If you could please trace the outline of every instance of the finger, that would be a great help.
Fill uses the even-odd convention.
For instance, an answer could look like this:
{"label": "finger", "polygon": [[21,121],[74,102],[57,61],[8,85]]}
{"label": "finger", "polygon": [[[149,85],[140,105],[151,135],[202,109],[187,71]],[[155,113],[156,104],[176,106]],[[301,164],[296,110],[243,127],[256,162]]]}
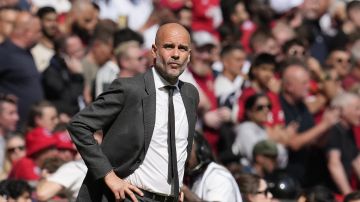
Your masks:
{"label": "finger", "polygon": [[184,200],[184,192],[180,192],[179,202],[183,202]]}
{"label": "finger", "polygon": [[133,202],[138,202],[138,201],[135,195],[130,189],[126,189],[125,191],[128,196],[130,197]]}
{"label": "finger", "polygon": [[124,191],[120,191],[120,197],[123,201],[124,200],[126,196],[125,197],[125,192]]}
{"label": "finger", "polygon": [[120,200],[121,198],[120,194],[118,193],[120,192],[116,192],[114,193],[115,197],[116,200]]}
{"label": "finger", "polygon": [[133,191],[137,193],[138,195],[143,196],[143,192],[138,188],[135,186],[131,185],[129,188]]}

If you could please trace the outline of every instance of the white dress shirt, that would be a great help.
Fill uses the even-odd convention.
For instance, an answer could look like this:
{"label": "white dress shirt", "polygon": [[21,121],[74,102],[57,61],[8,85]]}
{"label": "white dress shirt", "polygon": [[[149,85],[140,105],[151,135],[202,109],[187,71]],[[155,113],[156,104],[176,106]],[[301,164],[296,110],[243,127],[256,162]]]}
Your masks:
{"label": "white dress shirt", "polygon": [[[160,76],[153,67],[153,72],[156,91],[156,112],[155,125],[151,141],[143,163],[132,174],[125,179],[132,184],[142,189],[161,194],[168,195],[172,195],[171,184],[168,183],[168,159],[169,161],[168,152],[168,92],[164,87],[170,84]],[[177,89],[174,92],[173,99],[175,114],[175,130],[176,142],[177,162],[179,178],[179,187],[182,187],[182,180],[184,175],[185,163],[187,156],[187,152],[188,122],[184,105],[181,95],[178,88],[178,85],[176,84]]]}

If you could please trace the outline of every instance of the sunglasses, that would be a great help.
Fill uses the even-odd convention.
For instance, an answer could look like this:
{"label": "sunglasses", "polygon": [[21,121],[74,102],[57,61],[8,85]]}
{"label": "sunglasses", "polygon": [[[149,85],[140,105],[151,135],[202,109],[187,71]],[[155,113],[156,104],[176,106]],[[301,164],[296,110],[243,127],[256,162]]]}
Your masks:
{"label": "sunglasses", "polygon": [[7,149],[8,154],[9,153],[13,153],[17,150],[23,151],[24,149],[25,151],[25,146],[23,145],[21,146],[14,147],[8,148]]}
{"label": "sunglasses", "polygon": [[269,105],[258,105],[255,107],[255,111],[263,111],[265,108],[271,110],[272,107],[271,104],[267,104]]}
{"label": "sunglasses", "polygon": [[349,59],[337,58],[336,61],[338,63],[346,63],[344,62],[348,63],[351,63],[351,59]]}
{"label": "sunglasses", "polygon": [[268,187],[267,189],[266,189],[262,191],[257,191],[256,194],[264,194],[264,196],[268,196],[269,194],[270,193],[271,193]]}

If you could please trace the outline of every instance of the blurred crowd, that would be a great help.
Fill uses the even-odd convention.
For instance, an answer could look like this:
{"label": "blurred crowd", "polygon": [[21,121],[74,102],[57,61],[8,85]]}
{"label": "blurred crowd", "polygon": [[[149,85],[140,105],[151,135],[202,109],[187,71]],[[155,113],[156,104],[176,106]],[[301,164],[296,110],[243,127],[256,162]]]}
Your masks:
{"label": "blurred crowd", "polygon": [[[194,159],[189,159],[183,190],[186,201],[243,201],[248,202],[285,201],[324,201],[353,202],[360,201],[360,49],[360,0],[6,0],[5,0],[0,0],[0,177],[0,200],[31,201],[74,201],[87,171],[87,167],[78,154],[66,129],[67,124],[73,115],[93,101],[100,94],[106,90],[114,79],[121,77],[131,77],[144,72],[152,65],[151,47],[160,24],[177,21],[188,29],[192,37],[192,46],[190,64],[180,78],[195,85],[200,93],[197,128],[201,149],[194,149]],[[101,144],[102,131],[95,131],[96,140]],[[216,170],[221,174],[215,175],[211,170]],[[235,196],[228,199],[223,196]]]}

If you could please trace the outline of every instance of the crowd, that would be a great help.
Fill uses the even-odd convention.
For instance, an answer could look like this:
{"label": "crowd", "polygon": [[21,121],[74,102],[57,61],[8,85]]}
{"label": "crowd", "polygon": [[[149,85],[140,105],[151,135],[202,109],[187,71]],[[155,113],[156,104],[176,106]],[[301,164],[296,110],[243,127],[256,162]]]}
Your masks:
{"label": "crowd", "polygon": [[[0,200],[74,201],[87,171],[87,167],[77,152],[66,129],[66,125],[74,115],[93,101],[108,88],[114,79],[134,76],[145,72],[152,64],[151,49],[158,26],[170,22],[178,22],[189,30],[192,39],[191,58],[187,68],[180,78],[195,85],[201,97],[198,109],[194,152],[188,160],[184,185],[181,189],[185,194],[185,201],[245,201],[254,202],[277,201],[334,201],[355,202],[360,200],[360,51],[360,0],[148,0],[1,0],[0,5],[0,180]],[[97,131],[95,136],[100,145],[102,140],[102,131]]]}

